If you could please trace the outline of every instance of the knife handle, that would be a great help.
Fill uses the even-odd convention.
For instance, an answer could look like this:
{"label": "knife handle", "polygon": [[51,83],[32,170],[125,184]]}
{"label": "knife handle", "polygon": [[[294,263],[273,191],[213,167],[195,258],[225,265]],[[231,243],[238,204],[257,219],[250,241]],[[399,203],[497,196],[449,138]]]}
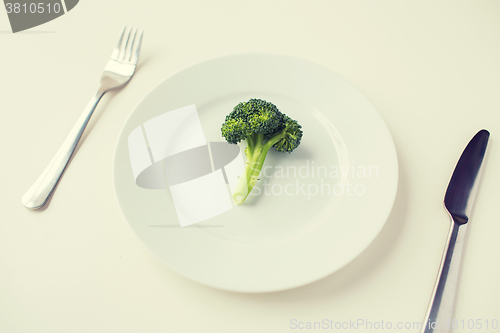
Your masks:
{"label": "knife handle", "polygon": [[461,260],[464,247],[466,233],[468,224],[455,221],[452,219],[451,226],[436,282],[422,328],[421,333],[443,333],[452,331],[455,298],[456,294]]}

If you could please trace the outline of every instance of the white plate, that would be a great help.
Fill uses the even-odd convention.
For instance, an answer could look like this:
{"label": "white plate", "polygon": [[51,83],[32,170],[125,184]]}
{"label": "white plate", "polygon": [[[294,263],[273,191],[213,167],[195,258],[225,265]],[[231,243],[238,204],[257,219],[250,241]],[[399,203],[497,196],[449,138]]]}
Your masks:
{"label": "white plate", "polygon": [[[118,140],[114,163],[114,181],[117,198],[128,223],[145,246],[164,263],[184,276],[209,286],[238,292],[268,292],[294,288],[320,279],[338,270],[359,255],[375,238],[383,226],[391,210],[397,190],[398,170],[396,151],[389,131],[373,105],[355,87],[328,69],[299,59],[275,55],[248,54],[220,58],[207,61],[184,70],[165,80],[142,100],[126,122]],[[273,102],[280,110],[300,122],[304,131],[301,147],[289,155],[271,151],[266,160],[266,174],[261,175],[260,185],[261,195],[251,195],[244,204],[203,222],[188,227],[180,228],[169,190],[149,190],[138,187],[135,183],[130,164],[127,140],[132,130],[154,117],[190,104],[196,105],[207,141],[224,141],[219,131],[225,117],[237,103],[251,98],[259,98]]]}

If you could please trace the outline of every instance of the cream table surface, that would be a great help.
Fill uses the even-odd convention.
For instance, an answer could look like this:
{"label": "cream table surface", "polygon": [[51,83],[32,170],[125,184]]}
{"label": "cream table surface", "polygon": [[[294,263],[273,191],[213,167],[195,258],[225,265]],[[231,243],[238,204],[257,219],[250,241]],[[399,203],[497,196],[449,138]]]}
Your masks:
{"label": "cream table surface", "polygon": [[[399,331],[418,332],[414,329],[396,329],[396,325],[422,321],[427,306],[448,231],[448,219],[442,201],[448,180],[461,151],[476,131],[486,127],[492,133],[483,178],[473,214],[458,293],[455,319],[481,321],[482,329],[457,329],[461,332],[500,332],[490,324],[500,318],[500,254],[498,206],[500,195],[498,136],[500,129],[500,1],[276,1],[209,1],[177,0],[109,1],[82,0],[71,12],[49,23],[12,35],[5,12],[0,12],[1,197],[0,203],[0,332],[188,332]],[[121,128],[136,104],[157,84],[182,69],[211,58],[250,52],[290,55],[319,64],[340,74],[360,89],[377,108],[393,134],[400,165],[399,187],[394,209],[382,231],[366,251],[344,268],[321,281],[293,290],[267,294],[239,294],[212,289],[186,279],[166,267],[143,247],[126,223],[115,197],[112,178],[113,152]],[[100,103],[75,156],[46,211],[28,212],[19,200],[48,163],[90,97],[123,24],[133,24],[146,29],[138,72],[122,92],[108,94]],[[343,329],[299,329],[299,324],[327,320],[337,324],[356,320],[370,321],[373,326],[350,326]],[[393,324],[393,329],[380,329],[382,322]]]}

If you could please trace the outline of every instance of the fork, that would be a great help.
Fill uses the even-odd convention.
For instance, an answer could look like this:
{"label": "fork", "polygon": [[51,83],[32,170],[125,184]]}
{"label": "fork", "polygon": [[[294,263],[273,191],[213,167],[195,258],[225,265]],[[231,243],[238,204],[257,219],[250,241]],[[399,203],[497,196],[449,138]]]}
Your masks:
{"label": "fork", "polygon": [[125,26],[120,37],[118,44],[114,49],[101,77],[100,86],[97,92],[88,103],[83,112],[60,148],[49,164],[40,176],[22,198],[22,203],[26,208],[35,210],[41,208],[47,204],[48,200],[53,193],[56,187],[71,159],[86,127],[98,103],[104,94],[111,90],[121,88],[129,82],[135,71],[137,65],[143,34],[143,30],[135,27]]}

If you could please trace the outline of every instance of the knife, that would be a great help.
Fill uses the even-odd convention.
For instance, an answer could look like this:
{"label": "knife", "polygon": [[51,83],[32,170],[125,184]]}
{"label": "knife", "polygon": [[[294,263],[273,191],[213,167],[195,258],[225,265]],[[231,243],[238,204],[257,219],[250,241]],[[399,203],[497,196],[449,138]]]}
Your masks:
{"label": "knife", "polygon": [[451,225],[443,257],[441,262],[437,279],[422,328],[421,333],[431,333],[448,332],[452,330],[453,311],[461,258],[472,205],[476,192],[482,164],[490,134],[487,130],[481,130],[471,140],[463,152],[456,166],[450,181],[445,195],[444,204],[451,218]]}

